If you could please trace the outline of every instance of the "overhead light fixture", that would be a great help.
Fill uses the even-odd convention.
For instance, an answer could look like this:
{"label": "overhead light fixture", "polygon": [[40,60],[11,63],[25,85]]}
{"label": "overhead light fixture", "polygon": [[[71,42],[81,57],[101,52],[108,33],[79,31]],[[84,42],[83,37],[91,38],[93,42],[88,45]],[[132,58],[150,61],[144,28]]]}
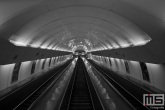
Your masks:
{"label": "overhead light fixture", "polygon": [[47,47],[47,49],[52,50],[52,47]]}
{"label": "overhead light fixture", "polygon": [[152,39],[151,38],[149,39],[144,41],[140,41],[132,45],[136,46],[140,46],[145,45],[151,41]]}
{"label": "overhead light fixture", "polygon": [[48,49],[47,48],[46,46],[40,46],[40,48],[44,49]]}
{"label": "overhead light fixture", "polygon": [[22,42],[11,40],[9,39],[10,42],[16,46],[21,46],[25,47],[29,45],[27,44]]}
{"label": "overhead light fixture", "polygon": [[41,45],[33,44],[28,45],[33,48],[39,48],[40,46]]}

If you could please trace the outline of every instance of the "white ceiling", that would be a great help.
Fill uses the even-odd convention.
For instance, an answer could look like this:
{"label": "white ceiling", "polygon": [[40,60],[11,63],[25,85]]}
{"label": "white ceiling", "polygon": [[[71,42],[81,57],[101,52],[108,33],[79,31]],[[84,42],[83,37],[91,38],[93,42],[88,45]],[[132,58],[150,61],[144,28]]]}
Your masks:
{"label": "white ceiling", "polygon": [[[121,48],[125,48],[137,46],[145,45],[150,42],[154,42],[150,47],[154,46],[160,41],[165,40],[160,33],[162,33],[165,26],[165,1],[161,0],[150,0],[150,2],[147,0],[39,0],[29,1],[24,1],[6,1],[0,2],[0,37],[9,41],[16,45],[23,46],[29,46],[33,48],[42,48],[55,50],[68,51],[73,51],[77,47],[84,46],[88,52],[89,51],[108,50]],[[157,22],[161,22],[161,25],[157,25]],[[154,19],[154,21],[156,18],[156,23],[151,20]],[[4,33],[10,32],[11,33],[5,34]],[[152,19],[147,18],[152,17]]]}

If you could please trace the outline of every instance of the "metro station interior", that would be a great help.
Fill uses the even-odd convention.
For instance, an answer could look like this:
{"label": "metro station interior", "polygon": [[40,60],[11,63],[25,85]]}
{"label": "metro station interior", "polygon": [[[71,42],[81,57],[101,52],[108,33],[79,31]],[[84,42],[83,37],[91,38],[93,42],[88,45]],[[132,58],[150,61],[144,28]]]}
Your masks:
{"label": "metro station interior", "polygon": [[165,79],[165,0],[2,0],[0,3],[0,109],[3,110],[145,110],[164,109]]}

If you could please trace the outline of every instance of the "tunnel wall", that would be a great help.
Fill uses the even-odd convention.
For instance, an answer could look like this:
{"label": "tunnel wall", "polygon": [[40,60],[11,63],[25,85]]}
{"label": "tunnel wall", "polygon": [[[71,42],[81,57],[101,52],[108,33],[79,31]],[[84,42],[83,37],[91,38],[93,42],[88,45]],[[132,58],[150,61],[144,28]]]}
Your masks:
{"label": "tunnel wall", "polygon": [[[55,67],[64,63],[68,60],[72,58],[72,56],[70,55],[66,55],[64,56],[60,56],[49,58],[35,60],[33,61],[29,61],[21,62],[21,64],[18,75],[18,79],[17,81],[13,83],[11,82],[12,78],[12,76],[14,69],[15,63],[11,64],[4,65],[0,65],[0,96],[2,96],[7,93],[26,83],[39,76],[44,74],[45,73],[49,70]],[[34,69],[34,73],[31,73],[32,65],[34,61],[36,61],[35,67]],[[45,59],[45,62],[44,69],[42,69],[42,66]],[[50,63],[50,67],[49,64],[50,59],[52,59]]]}
{"label": "tunnel wall", "polygon": [[[161,92],[165,92],[165,85],[164,87],[165,79],[164,81],[165,75],[165,65],[163,64],[159,64],[145,63],[147,67],[149,75],[149,80],[151,81],[147,81],[143,79],[142,68],[141,70],[140,63],[136,61],[135,61],[120,59],[110,57],[106,57],[93,55],[89,58],[91,59],[97,63],[97,64],[102,65],[106,67],[111,70],[112,70],[116,73],[128,79],[137,83],[146,88],[148,88],[154,91],[159,93]],[[126,61],[128,64],[130,72],[128,73],[127,74],[126,69],[124,61]],[[111,60],[111,64],[110,66],[110,62]]]}
{"label": "tunnel wall", "polygon": [[0,38],[0,48],[1,54],[0,61],[0,65],[4,65],[11,64],[19,62],[31,61],[41,59],[49,58],[57,56],[69,55],[73,53],[68,52],[53,50],[43,49],[39,48],[25,47],[19,46],[15,46],[15,45],[11,43],[6,40]]}

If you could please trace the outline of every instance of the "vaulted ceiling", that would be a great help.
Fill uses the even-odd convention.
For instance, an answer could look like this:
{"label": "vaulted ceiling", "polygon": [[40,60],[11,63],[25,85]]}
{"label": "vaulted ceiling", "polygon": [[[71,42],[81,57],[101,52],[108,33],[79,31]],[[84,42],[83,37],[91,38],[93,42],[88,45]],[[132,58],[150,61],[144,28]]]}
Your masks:
{"label": "vaulted ceiling", "polygon": [[164,47],[165,35],[164,31],[165,27],[165,1],[159,0],[150,0],[150,2],[147,0],[80,0],[35,0],[31,1],[27,0],[21,1],[13,0],[15,1],[0,2],[0,37],[17,46],[21,46],[25,47],[46,49],[51,50],[56,50],[72,52],[78,49],[83,49],[88,52],[93,52],[96,54],[134,60],[159,63],[163,63],[165,60],[164,55],[165,53],[157,49]]}

